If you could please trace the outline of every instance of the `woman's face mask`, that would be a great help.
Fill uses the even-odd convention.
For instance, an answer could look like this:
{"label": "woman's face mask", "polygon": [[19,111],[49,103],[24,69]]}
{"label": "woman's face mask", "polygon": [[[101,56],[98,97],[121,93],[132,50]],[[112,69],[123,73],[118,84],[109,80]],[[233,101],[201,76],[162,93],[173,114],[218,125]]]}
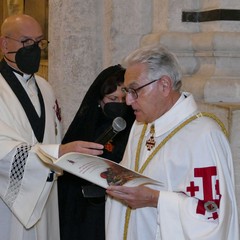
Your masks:
{"label": "woman's face mask", "polygon": [[124,101],[124,103],[122,102],[107,102],[109,103],[105,103],[103,107],[103,111],[105,115],[109,118],[114,119],[117,117],[123,117],[126,112],[128,108],[128,107]]}

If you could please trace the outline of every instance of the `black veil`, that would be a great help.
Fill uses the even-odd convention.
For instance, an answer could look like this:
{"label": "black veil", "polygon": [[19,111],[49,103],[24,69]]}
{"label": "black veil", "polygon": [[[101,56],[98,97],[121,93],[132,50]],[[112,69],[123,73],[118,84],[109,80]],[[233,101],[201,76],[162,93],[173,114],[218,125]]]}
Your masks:
{"label": "black veil", "polygon": [[[79,109],[76,114],[65,135],[62,142],[65,143],[77,140],[92,141],[96,140],[106,129],[110,127],[112,123],[112,119],[107,118],[103,113],[101,107],[99,107],[99,99],[103,98],[101,91],[101,88],[107,79],[113,75],[118,77],[118,81],[123,82],[124,78],[125,69],[122,68],[121,65],[116,65],[107,68],[100,73],[90,87],[85,96],[81,104]],[[135,116],[130,106],[123,117],[127,123],[126,129],[121,132],[114,138],[115,150],[110,154],[106,152],[101,156],[117,162],[121,160],[132,124],[135,119]]]}

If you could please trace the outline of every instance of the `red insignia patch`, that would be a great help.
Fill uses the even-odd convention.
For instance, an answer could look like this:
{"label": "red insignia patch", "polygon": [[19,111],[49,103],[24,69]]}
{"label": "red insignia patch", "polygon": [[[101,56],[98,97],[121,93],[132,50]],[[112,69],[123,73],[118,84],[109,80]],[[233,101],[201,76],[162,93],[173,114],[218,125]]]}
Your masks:
{"label": "red insignia patch", "polygon": [[108,143],[104,145],[104,147],[108,152],[112,152],[114,147],[112,143],[110,142],[108,142]]}
{"label": "red insignia patch", "polygon": [[190,197],[197,197],[197,195],[202,194],[203,195],[203,199],[198,201],[196,212],[198,214],[200,214],[205,215],[207,211],[207,213],[211,213],[212,216],[208,218],[218,219],[218,214],[217,210],[219,209],[221,197],[220,189],[219,185],[219,181],[217,178],[217,170],[216,166],[208,166],[210,167],[200,168],[195,168],[194,171],[194,177],[196,178],[200,178],[202,183],[202,186],[197,186],[195,182],[194,181],[190,181],[189,187],[188,185],[185,192],[189,192]]}
{"label": "red insignia patch", "polygon": [[59,121],[60,123],[61,121],[61,109],[58,104],[58,101],[57,100],[55,101],[54,110]]}

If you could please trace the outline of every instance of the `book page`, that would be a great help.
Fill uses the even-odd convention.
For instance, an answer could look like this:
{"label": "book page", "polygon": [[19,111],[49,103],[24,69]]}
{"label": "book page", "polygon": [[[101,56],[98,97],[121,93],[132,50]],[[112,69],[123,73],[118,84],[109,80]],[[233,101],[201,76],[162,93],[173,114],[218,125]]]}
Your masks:
{"label": "book page", "polygon": [[135,172],[124,167],[116,163],[106,159],[94,156],[84,154],[76,153],[70,153],[66,154],[54,163],[59,167],[73,174],[85,179],[98,185],[102,187],[106,188],[110,185],[116,185],[135,186],[143,184],[158,184],[160,183]]}
{"label": "book page", "polygon": [[45,152],[41,149],[39,148],[37,152],[38,157],[51,169],[56,172],[57,175],[59,176],[63,174],[63,172],[62,168],[57,167],[54,163],[57,159],[54,158],[50,155]]}
{"label": "book page", "polygon": [[[68,153],[57,159],[53,159],[53,164],[58,167],[66,171],[82,178],[102,187],[106,188],[111,185],[115,185],[136,186],[144,184],[153,184],[162,185],[161,183],[122,166],[110,160],[95,156],[85,154],[77,153]],[[43,149],[39,150],[42,154],[44,153]],[[48,157],[49,159],[49,154],[46,153]],[[38,156],[41,158],[41,155]]]}

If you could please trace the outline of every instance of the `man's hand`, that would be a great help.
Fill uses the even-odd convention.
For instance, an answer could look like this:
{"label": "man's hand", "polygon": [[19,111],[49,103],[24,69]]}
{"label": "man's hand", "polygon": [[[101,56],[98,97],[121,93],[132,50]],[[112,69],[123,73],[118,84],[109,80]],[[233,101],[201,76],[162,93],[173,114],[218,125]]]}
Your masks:
{"label": "man's hand", "polygon": [[100,155],[104,152],[103,151],[104,146],[100,144],[92,142],[82,141],[76,141],[65,144],[61,144],[59,147],[59,157],[60,157],[64,154],[70,152],[77,152],[92,155]]}
{"label": "man's hand", "polygon": [[106,193],[110,196],[117,199],[126,205],[133,209],[145,207],[157,207],[158,201],[158,199],[160,192],[144,186],[131,187],[119,186],[111,186],[107,188]]}

